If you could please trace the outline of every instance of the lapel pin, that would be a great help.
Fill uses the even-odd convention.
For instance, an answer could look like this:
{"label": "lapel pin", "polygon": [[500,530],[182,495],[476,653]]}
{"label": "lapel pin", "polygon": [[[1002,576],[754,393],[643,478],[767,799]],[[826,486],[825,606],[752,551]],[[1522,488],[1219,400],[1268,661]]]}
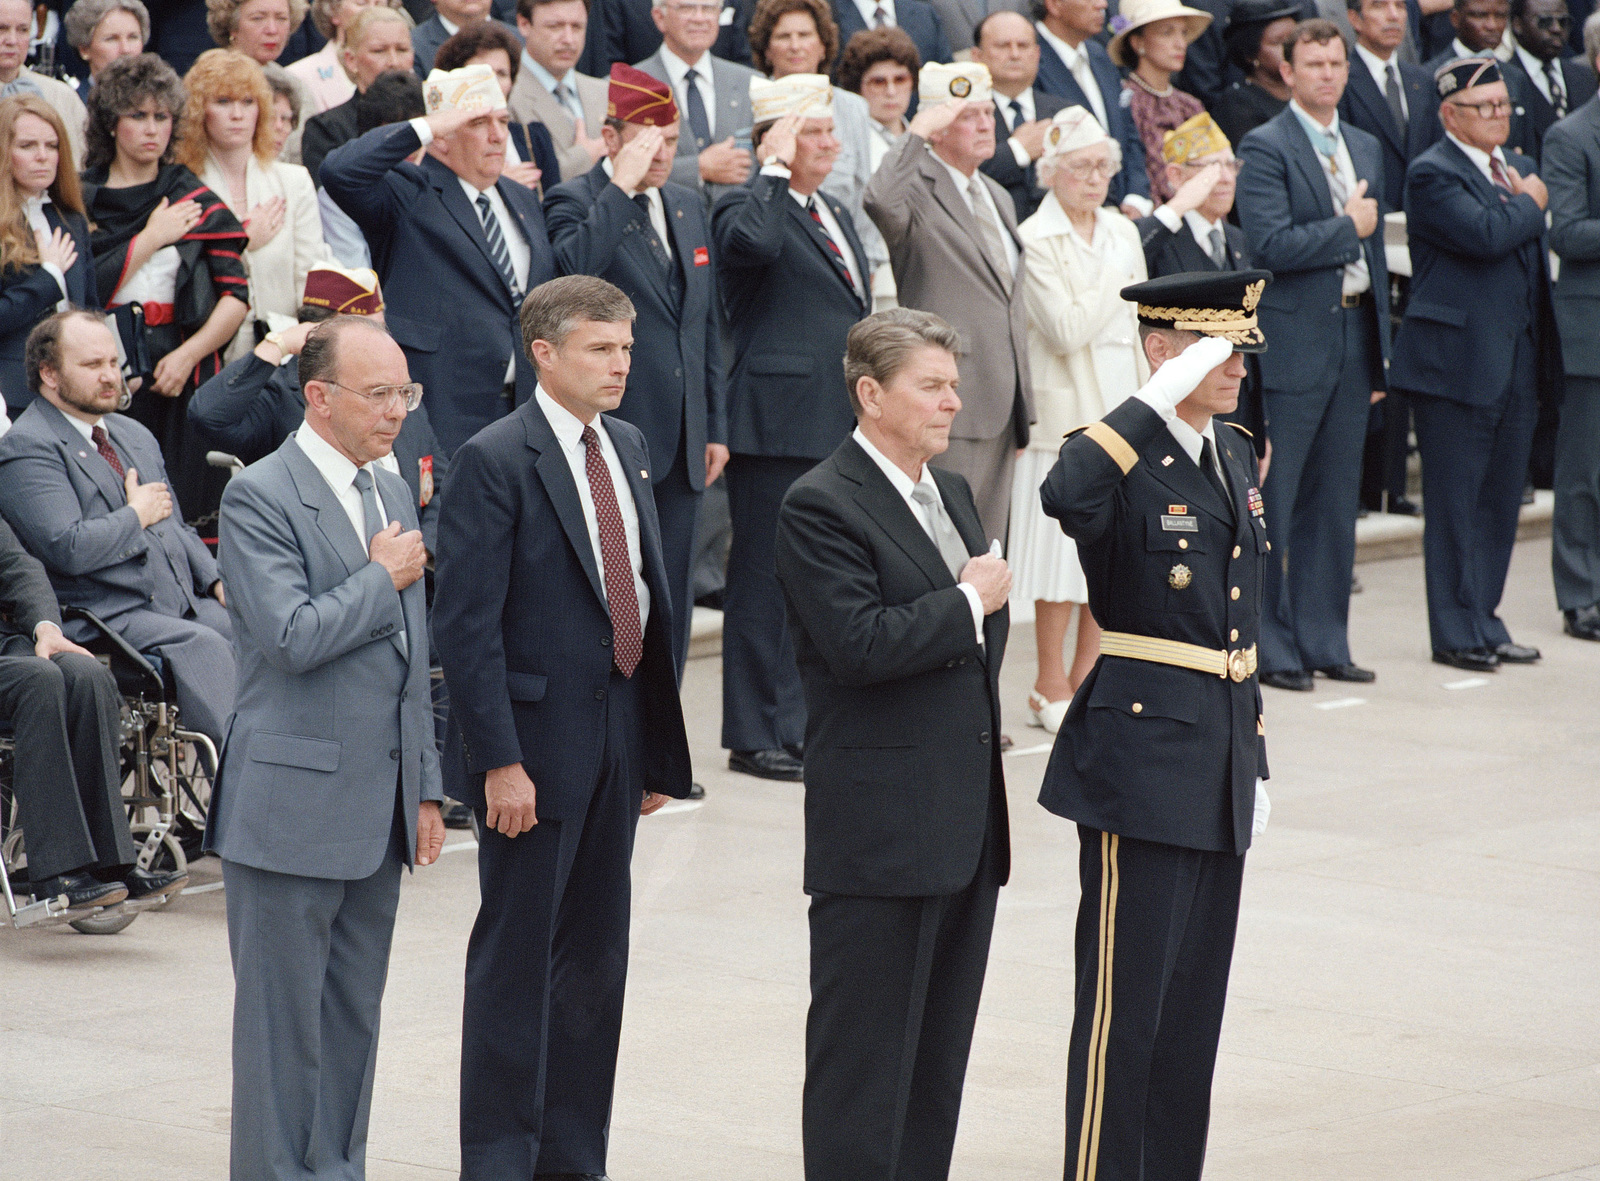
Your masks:
{"label": "lapel pin", "polygon": [[1169,466],[1175,461],[1171,455],[1166,455],[1161,462],[1163,467]]}
{"label": "lapel pin", "polygon": [[649,479],[647,470],[640,469],[640,477],[643,479]]}
{"label": "lapel pin", "polygon": [[81,450],[78,454],[80,458],[87,458],[87,452]]}

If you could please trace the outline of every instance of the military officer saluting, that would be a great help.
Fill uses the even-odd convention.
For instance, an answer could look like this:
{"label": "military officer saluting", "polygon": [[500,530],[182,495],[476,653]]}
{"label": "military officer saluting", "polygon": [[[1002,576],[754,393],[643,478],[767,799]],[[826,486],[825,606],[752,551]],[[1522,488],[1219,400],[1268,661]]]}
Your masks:
{"label": "military officer saluting", "polygon": [[1268,805],[1260,781],[1268,775],[1256,669],[1263,569],[1269,550],[1251,440],[1243,429],[1214,417],[1234,410],[1246,368],[1241,354],[1265,350],[1254,312],[1270,272],[1176,273],[1123,289],[1121,297],[1136,304],[1151,381],[1102,419],[1069,436],[1040,492],[1044,509],[1078,545],[1093,613],[1104,629],[1100,659],[1076,695],[1059,731],[1039,799],[1045,808],[1079,824],[1081,899],[1076,932],[1076,1008],[1068,1053],[1066,1179],[1084,1181],[1148,1177],[1185,1181],[1202,1173],[1212,1078],[1237,920],[1244,855]]}

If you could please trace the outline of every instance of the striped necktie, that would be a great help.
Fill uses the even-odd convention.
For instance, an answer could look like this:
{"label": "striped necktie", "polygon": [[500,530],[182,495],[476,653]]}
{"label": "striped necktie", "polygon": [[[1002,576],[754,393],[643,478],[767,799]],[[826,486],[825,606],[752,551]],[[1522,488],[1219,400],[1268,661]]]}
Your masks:
{"label": "striped necktie", "polygon": [[487,196],[481,192],[476,202],[478,212],[486,237],[492,260],[511,292],[514,304],[520,304],[522,296],[499,220]]}
{"label": "striped necktie", "polygon": [[860,296],[841,249],[827,229],[822,219],[814,196],[807,199],[806,208],[810,216],[818,227],[825,241],[836,270],[854,294]]}

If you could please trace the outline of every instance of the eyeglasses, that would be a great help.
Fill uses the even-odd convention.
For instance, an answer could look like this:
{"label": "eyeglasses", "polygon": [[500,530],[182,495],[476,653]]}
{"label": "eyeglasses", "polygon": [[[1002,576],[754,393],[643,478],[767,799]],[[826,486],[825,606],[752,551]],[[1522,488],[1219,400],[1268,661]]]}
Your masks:
{"label": "eyeglasses", "polygon": [[1119,171],[1109,159],[1100,161],[1077,161],[1065,166],[1066,173],[1075,180],[1086,181],[1092,178],[1109,179]]}
{"label": "eyeglasses", "polygon": [[1225,171],[1237,176],[1242,170],[1244,162],[1237,158],[1230,158],[1226,160],[1201,162],[1190,161],[1182,162],[1180,166],[1193,172],[1197,172],[1214,164],[1220,167]]}
{"label": "eyeglasses", "polygon": [[399,399],[408,412],[416,410],[420,405],[425,390],[420,383],[409,383],[394,385],[379,386],[367,391],[358,390],[336,381],[330,381],[329,384],[361,397],[375,410],[387,409],[395,399]]}
{"label": "eyeglasses", "polygon": [[1474,110],[1482,119],[1490,119],[1498,116],[1509,115],[1513,106],[1508,99],[1497,100],[1473,103],[1456,100],[1450,100],[1450,104],[1459,108]]}
{"label": "eyeglasses", "polygon": [[722,5],[714,3],[672,3],[664,6],[684,16],[707,17],[716,17],[720,15]]}

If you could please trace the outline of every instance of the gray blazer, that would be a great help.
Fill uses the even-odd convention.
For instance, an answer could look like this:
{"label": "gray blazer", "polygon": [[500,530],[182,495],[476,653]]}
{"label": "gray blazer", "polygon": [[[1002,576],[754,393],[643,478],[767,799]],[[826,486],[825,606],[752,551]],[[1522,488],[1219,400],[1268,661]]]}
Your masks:
{"label": "gray blazer", "polygon": [[1016,446],[1027,445],[1029,424],[1035,421],[1028,357],[1023,254],[1010,194],[981,170],[974,173],[988,189],[1019,255],[1008,295],[1000,276],[981,248],[969,206],[945,167],[919,136],[908,133],[883,160],[865,190],[865,209],[882,233],[888,249],[901,305],[932,312],[949,321],[960,333],[962,353],[958,359],[963,407],[952,424],[952,438],[991,440],[1002,433],[1016,410]]}
{"label": "gray blazer", "polygon": [[1028,16],[1028,5],[1022,0],[928,0],[938,15],[951,50],[956,53],[974,47],[973,33],[979,23],[989,14],[1001,11],[1011,11]]}
{"label": "gray blazer", "polygon": [[[346,512],[292,435],[274,452],[228,482],[219,519],[219,562],[225,574],[239,670],[238,694],[209,815],[206,847],[226,859],[272,872],[351,881],[376,873],[392,840],[397,780],[406,831],[406,864],[414,859],[418,802],[443,798],[431,708],[424,581],[419,580],[398,594],[385,568],[368,558]],[[386,514],[407,530],[418,528],[414,501],[401,478],[379,470],[376,483]]]}
{"label": "gray blazer", "polygon": [[1560,273],[1553,289],[1553,305],[1561,339],[1565,371],[1573,376],[1600,377],[1600,96],[1596,96],[1548,129],[1541,156],[1541,174],[1549,189],[1550,247],[1561,259]]}
{"label": "gray blazer", "polygon": [[[821,190],[843,203],[850,212],[854,226],[868,256],[868,265],[873,268],[888,259],[887,249],[877,228],[865,212],[864,201],[866,186],[872,175],[871,162],[872,133],[869,107],[861,96],[834,86],[832,106],[835,134],[841,145],[841,150],[830,173],[820,186]],[[871,276],[865,276],[870,290]]]}
{"label": "gray blazer", "polygon": [[[758,75],[750,68],[707,54],[704,60],[710,62],[716,109],[711,115],[713,137],[717,143],[734,137],[747,139],[752,128],[752,114],[749,96],[749,80]],[[709,208],[724,193],[738,186],[702,183],[698,163],[699,147],[690,133],[682,94],[674,89],[674,96],[680,111],[680,135],[676,158],[670,180],[694,188],[705,196]],[[636,65],[638,69],[664,82],[670,82],[660,51]]]}
{"label": "gray blazer", "polygon": [[[549,130],[557,155],[563,181],[573,179],[587,172],[596,162],[585,149],[576,146],[576,125],[571,115],[525,66],[519,72],[508,101],[513,117],[521,123],[541,122]],[[575,74],[576,91],[584,114],[586,136],[599,139],[608,107],[608,82],[582,74]],[[546,188],[552,187],[547,179]]]}
{"label": "gray blazer", "polygon": [[[127,502],[125,488],[107,463],[52,403],[38,396],[0,441],[0,510],[28,550],[44,563],[62,605],[85,608],[108,620],[132,609],[150,607],[158,591],[157,577],[163,561],[168,565],[188,608],[219,579],[217,564],[195,531],[186,524],[175,497],[171,516],[145,529]],[[100,422],[118,450],[131,461],[142,483],[168,481],[159,445],[148,429],[131,418],[111,413]]]}

